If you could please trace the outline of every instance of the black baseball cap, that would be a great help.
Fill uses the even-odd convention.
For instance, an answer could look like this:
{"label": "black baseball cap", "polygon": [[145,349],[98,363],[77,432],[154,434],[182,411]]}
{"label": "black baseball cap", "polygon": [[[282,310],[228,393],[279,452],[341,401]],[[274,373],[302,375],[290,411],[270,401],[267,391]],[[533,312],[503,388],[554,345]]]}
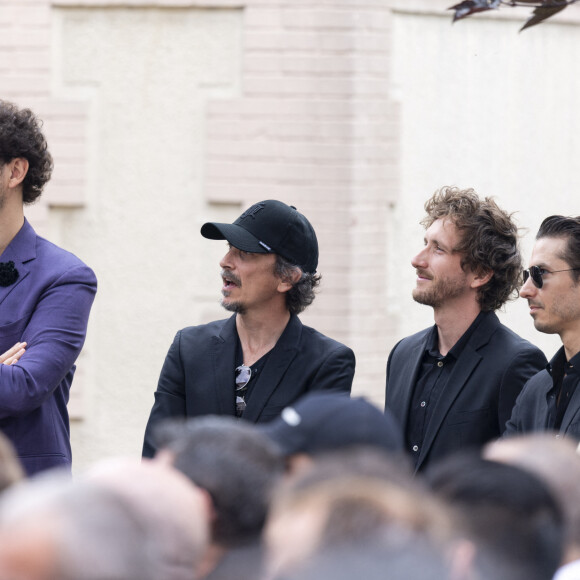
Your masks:
{"label": "black baseball cap", "polygon": [[318,391],[306,394],[294,404],[285,408],[276,420],[256,426],[276,443],[285,456],[300,453],[313,454],[340,449],[356,445],[366,445],[392,452],[402,451],[403,447],[402,431],[397,422],[390,412],[384,413],[362,397],[352,398],[345,394]]}
{"label": "black baseball cap", "polygon": [[279,255],[308,273],[315,273],[318,263],[318,243],[313,227],[307,219],[293,207],[276,200],[265,200],[253,205],[248,209],[232,224],[207,222],[201,227],[201,233],[205,238],[219,240],[225,239],[233,246],[243,251],[255,253],[274,253]]}

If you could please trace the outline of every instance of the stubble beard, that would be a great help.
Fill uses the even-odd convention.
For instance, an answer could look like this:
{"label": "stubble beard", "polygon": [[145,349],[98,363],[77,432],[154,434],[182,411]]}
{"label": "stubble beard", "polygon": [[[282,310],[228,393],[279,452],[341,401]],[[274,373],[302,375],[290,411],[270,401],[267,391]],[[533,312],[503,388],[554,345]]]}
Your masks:
{"label": "stubble beard", "polygon": [[227,311],[242,315],[246,313],[246,308],[242,303],[238,302],[225,302],[225,297],[220,300],[221,306]]}
{"label": "stubble beard", "polygon": [[[245,314],[246,310],[245,306],[239,301],[225,302],[231,293],[227,290],[222,289],[222,293],[223,297],[220,301],[220,305],[227,311],[239,314]],[[229,272],[222,270],[221,274],[222,278],[226,279],[232,282],[239,288],[241,287],[241,281],[239,277]]]}
{"label": "stubble beard", "polygon": [[434,308],[441,307],[445,302],[460,296],[464,291],[465,287],[465,283],[463,279],[457,279],[443,278],[431,283],[429,288],[423,289],[417,287],[413,289],[412,296],[417,303],[433,307]]}
{"label": "stubble beard", "polygon": [[579,320],[580,316],[580,309],[576,303],[565,303],[555,304],[551,307],[549,312],[544,309],[539,311],[545,313],[552,317],[552,320],[543,321],[537,317],[533,319],[535,329],[540,332],[547,334],[561,334],[564,326],[563,321]]}
{"label": "stubble beard", "polygon": [[536,330],[542,333],[547,334],[558,334],[558,330],[553,327],[548,323],[543,323],[534,319],[534,326]]}

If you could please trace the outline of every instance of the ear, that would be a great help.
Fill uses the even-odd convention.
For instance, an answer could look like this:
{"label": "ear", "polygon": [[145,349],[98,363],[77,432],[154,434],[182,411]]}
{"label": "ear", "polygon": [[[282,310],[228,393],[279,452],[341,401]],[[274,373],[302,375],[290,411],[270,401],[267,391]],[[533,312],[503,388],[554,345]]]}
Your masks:
{"label": "ear", "polygon": [[277,288],[278,292],[283,293],[289,291],[293,286],[296,283],[300,280],[302,274],[299,268],[294,268],[289,277],[281,278],[279,284]]}
{"label": "ear", "polygon": [[217,512],[212,498],[209,492],[205,489],[193,484],[196,489],[199,493],[202,500],[203,509],[204,516],[209,525],[214,522],[217,518]]}
{"label": "ear", "polygon": [[15,188],[19,186],[23,181],[28,171],[29,167],[29,163],[27,159],[20,157],[12,159],[8,164],[9,179],[8,184],[8,188]]}
{"label": "ear", "polygon": [[164,465],[164,466],[173,467],[175,459],[175,453],[167,448],[162,448],[157,451],[154,457],[151,461]]}
{"label": "ear", "polygon": [[296,453],[286,458],[286,472],[288,476],[293,477],[304,474],[314,466],[314,461],[311,456],[305,453]]}
{"label": "ear", "polygon": [[484,286],[493,276],[493,270],[482,270],[484,271],[474,273],[473,278],[471,284],[471,288],[478,288]]}

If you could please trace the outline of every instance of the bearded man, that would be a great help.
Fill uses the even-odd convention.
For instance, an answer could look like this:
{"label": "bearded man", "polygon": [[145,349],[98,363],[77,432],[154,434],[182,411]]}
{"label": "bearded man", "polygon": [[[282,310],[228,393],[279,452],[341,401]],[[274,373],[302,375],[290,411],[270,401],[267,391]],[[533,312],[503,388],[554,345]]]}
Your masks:
{"label": "bearded man", "polygon": [[495,313],[511,297],[517,294],[522,272],[522,261],[518,246],[517,227],[510,216],[490,198],[480,199],[473,190],[445,187],[435,193],[425,204],[426,216],[421,223],[426,229],[423,249],[410,261],[418,275],[413,300],[433,308],[435,325],[398,342],[390,353],[387,364],[386,407],[399,419],[405,434],[405,446],[411,455],[417,470],[423,470],[431,462],[460,449],[479,447],[503,433],[516,399],[526,381],[546,365],[546,358],[540,350],[501,324]]}
{"label": "bearded man", "polygon": [[0,354],[0,432],[10,440],[23,467],[29,476],[56,467],[70,471],[72,459],[67,403],[76,367],[75,363],[84,344],[89,315],[97,289],[95,273],[77,257],[38,235],[25,217],[24,207],[35,202],[41,195],[52,174],[53,162],[42,128],[42,122],[31,110],[0,99]]}
{"label": "bearded man", "polygon": [[529,268],[524,273],[525,282],[519,295],[528,301],[530,315],[533,319],[535,328],[542,333],[559,335],[562,345],[546,367],[526,384],[516,403],[512,416],[506,427],[506,435],[536,431],[556,431],[561,437],[569,436],[576,440],[580,437],[580,389],[576,388],[580,380],[579,368],[580,361],[580,217],[553,215],[543,221],[536,237]]}
{"label": "bearded man", "polygon": [[158,423],[170,417],[191,417],[203,415],[230,415],[254,423],[265,423],[277,417],[283,409],[308,391],[329,390],[349,395],[355,370],[355,356],[350,348],[303,324],[298,316],[314,299],[320,276],[317,271],[319,253],[316,234],[309,220],[292,206],[276,200],[265,200],[250,207],[232,224],[208,222],[201,227],[201,235],[210,240],[225,240],[229,243],[221,262],[221,306],[233,313],[230,318],[183,329],[178,332],[163,365],[145,435],[143,455],[150,458],[156,453],[155,428]]}

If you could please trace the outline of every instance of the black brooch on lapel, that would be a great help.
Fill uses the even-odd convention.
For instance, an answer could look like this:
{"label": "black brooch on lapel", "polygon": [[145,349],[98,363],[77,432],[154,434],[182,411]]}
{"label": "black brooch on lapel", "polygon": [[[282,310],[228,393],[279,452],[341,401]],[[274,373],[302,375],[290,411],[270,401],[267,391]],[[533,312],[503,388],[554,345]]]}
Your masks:
{"label": "black brooch on lapel", "polygon": [[8,262],[0,262],[0,287],[5,287],[9,286],[13,284],[17,281],[19,277],[19,273],[15,266],[13,260]]}

